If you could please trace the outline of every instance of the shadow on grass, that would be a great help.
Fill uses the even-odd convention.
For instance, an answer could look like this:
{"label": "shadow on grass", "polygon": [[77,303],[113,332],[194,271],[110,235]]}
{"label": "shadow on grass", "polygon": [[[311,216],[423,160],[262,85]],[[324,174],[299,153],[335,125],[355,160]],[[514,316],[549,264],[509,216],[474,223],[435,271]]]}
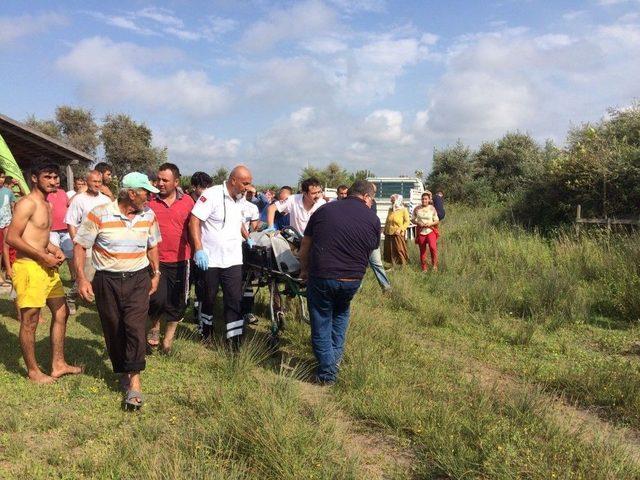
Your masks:
{"label": "shadow on grass", "polygon": [[73,317],[69,317],[69,322],[74,321],[88,329],[92,334],[102,337],[103,336],[103,332],[98,313],[94,311],[84,312],[78,315]]}
{"label": "shadow on grass", "polygon": [[[84,365],[84,373],[100,380],[105,380],[109,384],[114,383],[109,381],[114,375],[105,363],[107,356],[103,342],[96,340],[71,337],[67,336],[65,340],[65,358],[69,364]],[[4,365],[7,371],[24,376],[28,374],[21,362],[22,356],[18,335],[10,332],[4,324],[0,323],[0,336],[3,346],[0,350],[0,364]],[[50,340],[48,335],[36,342],[35,348],[36,352],[36,359],[45,372],[50,372],[51,351]],[[49,329],[49,324],[39,326],[40,329]]]}

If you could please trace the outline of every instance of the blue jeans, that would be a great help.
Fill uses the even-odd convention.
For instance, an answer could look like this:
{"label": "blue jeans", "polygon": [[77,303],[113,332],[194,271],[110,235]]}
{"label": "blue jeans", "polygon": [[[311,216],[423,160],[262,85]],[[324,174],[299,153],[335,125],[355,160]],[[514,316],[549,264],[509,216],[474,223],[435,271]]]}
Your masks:
{"label": "blue jeans", "polygon": [[373,250],[369,258],[369,265],[373,272],[381,288],[386,291],[391,288],[390,282],[385,271],[380,252],[380,248],[376,248],[378,249]]}
{"label": "blue jeans", "polygon": [[318,363],[317,372],[317,379],[324,382],[332,382],[336,379],[339,363],[342,357],[350,313],[350,303],[361,284],[361,280],[347,281],[309,277],[307,288],[307,296],[311,325],[311,339],[313,351]]}

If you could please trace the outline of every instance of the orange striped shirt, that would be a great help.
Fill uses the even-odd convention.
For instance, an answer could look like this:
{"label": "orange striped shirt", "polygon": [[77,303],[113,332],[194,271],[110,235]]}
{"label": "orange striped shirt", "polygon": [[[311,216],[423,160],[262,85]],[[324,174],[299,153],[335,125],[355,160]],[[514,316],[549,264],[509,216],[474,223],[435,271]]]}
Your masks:
{"label": "orange striped shirt", "polygon": [[88,249],[92,248],[92,262],[95,270],[117,272],[133,272],[144,268],[148,266],[147,250],[156,246],[161,240],[160,230],[155,215],[151,209],[147,208],[130,219],[121,212],[117,201],[96,207],[89,213],[77,232],[74,242],[79,244]]}

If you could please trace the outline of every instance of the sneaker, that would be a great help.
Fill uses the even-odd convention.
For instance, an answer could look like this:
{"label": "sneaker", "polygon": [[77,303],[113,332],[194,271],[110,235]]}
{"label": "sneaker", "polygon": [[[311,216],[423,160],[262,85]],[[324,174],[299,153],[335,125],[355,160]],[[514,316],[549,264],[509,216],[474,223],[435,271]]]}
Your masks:
{"label": "sneaker", "polygon": [[75,315],[77,312],[75,299],[71,298],[68,297],[66,300],[67,306],[69,310],[69,314],[71,315]]}
{"label": "sneaker", "polygon": [[244,315],[243,318],[246,323],[250,325],[257,324],[258,322],[258,317],[251,313],[248,313]]}

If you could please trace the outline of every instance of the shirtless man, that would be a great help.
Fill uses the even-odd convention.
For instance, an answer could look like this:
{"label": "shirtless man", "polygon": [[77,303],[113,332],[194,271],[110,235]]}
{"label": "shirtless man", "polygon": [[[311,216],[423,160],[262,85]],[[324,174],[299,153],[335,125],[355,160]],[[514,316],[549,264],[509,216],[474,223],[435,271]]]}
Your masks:
{"label": "shirtless man", "polygon": [[[42,384],[51,383],[63,375],[81,373],[81,368],[67,364],[64,358],[64,341],[68,314],[63,286],[57,269],[65,259],[62,250],[51,243],[49,237],[52,221],[52,206],[46,200],[47,194],[56,191],[56,183],[59,178],[59,167],[53,163],[34,166],[31,177],[32,191],[16,204],[13,217],[7,232],[6,243],[17,250],[17,258],[13,266],[13,282],[17,297],[17,304],[21,311],[22,319],[19,334],[20,344],[30,380]],[[35,334],[41,309],[47,304],[52,314],[50,334],[52,353],[52,367],[50,377],[40,370],[35,357]]]}

